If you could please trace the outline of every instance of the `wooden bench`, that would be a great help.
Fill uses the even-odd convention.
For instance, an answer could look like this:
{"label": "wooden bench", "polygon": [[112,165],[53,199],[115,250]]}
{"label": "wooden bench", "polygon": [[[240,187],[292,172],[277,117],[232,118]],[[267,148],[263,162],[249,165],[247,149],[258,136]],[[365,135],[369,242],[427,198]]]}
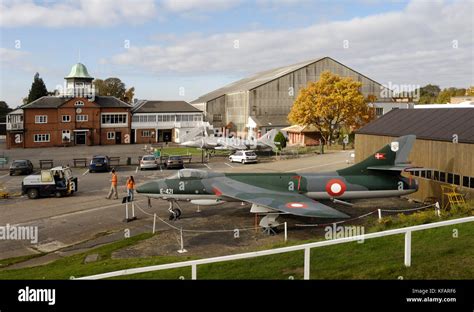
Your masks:
{"label": "wooden bench", "polygon": [[[49,169],[53,168],[54,164],[53,160],[49,159],[45,160],[39,160],[40,168],[41,169]],[[48,168],[44,168],[44,165],[49,165],[49,167]]]}
{"label": "wooden bench", "polygon": [[81,168],[82,167],[87,167],[87,158],[75,158],[73,159],[74,167],[79,167],[79,164],[82,164]]}

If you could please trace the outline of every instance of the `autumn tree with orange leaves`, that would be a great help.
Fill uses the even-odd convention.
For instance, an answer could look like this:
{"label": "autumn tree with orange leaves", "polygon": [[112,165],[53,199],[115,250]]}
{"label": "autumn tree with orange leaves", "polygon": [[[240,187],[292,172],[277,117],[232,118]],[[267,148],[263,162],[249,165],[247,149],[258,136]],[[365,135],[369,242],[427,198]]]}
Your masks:
{"label": "autumn tree with orange leaves", "polygon": [[288,116],[291,123],[306,126],[314,126],[320,132],[325,144],[331,144],[332,140],[338,137],[339,131],[343,126],[351,130],[355,130],[374,118],[375,114],[373,108],[369,107],[366,101],[360,91],[362,84],[349,77],[341,77],[325,70],[321,75],[319,81],[308,83],[307,87],[301,89],[295,102],[294,103]]}

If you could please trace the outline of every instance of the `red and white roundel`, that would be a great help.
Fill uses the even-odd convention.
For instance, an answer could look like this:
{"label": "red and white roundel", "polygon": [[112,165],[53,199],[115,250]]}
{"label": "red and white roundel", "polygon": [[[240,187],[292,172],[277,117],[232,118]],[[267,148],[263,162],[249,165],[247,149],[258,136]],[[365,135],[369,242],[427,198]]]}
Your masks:
{"label": "red and white roundel", "polygon": [[328,181],[326,185],[326,191],[329,195],[334,196],[339,196],[343,194],[346,190],[346,186],[344,182],[338,179],[332,179]]}
{"label": "red and white roundel", "polygon": [[286,204],[286,207],[291,209],[291,208],[295,209],[293,208],[307,208],[307,204],[298,202],[291,202]]}

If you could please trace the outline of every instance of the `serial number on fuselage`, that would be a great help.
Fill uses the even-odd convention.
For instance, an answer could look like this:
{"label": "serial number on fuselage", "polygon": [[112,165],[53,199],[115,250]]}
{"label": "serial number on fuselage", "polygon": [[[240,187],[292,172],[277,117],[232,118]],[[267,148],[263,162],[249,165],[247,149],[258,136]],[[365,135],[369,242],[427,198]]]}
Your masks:
{"label": "serial number on fuselage", "polygon": [[174,190],[172,189],[166,188],[168,189],[162,188],[160,188],[160,194],[163,194],[170,195],[174,193]]}

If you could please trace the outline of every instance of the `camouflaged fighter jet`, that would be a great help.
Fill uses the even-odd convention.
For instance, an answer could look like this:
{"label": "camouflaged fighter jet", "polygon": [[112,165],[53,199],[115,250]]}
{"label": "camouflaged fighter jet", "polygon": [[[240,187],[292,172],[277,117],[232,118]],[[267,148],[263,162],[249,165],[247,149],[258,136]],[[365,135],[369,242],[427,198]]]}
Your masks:
{"label": "camouflaged fighter jet", "polygon": [[[231,201],[252,203],[251,212],[267,214],[259,224],[266,229],[279,225],[275,222],[279,214],[289,214],[308,217],[331,218],[348,218],[349,216],[319,201],[324,200],[350,205],[346,200],[354,199],[388,197],[406,195],[417,191],[418,187],[416,180],[402,176],[401,173],[415,170],[406,162],[415,139],[415,135],[407,135],[399,138],[384,147],[363,161],[346,168],[332,172],[314,173],[222,173],[191,169],[184,169],[167,178],[146,183],[137,188],[137,192],[145,195],[150,198],[161,198],[169,201],[170,219],[177,219],[182,214],[177,201],[188,201],[197,205],[214,205]],[[174,209],[173,202],[179,207]]]}

